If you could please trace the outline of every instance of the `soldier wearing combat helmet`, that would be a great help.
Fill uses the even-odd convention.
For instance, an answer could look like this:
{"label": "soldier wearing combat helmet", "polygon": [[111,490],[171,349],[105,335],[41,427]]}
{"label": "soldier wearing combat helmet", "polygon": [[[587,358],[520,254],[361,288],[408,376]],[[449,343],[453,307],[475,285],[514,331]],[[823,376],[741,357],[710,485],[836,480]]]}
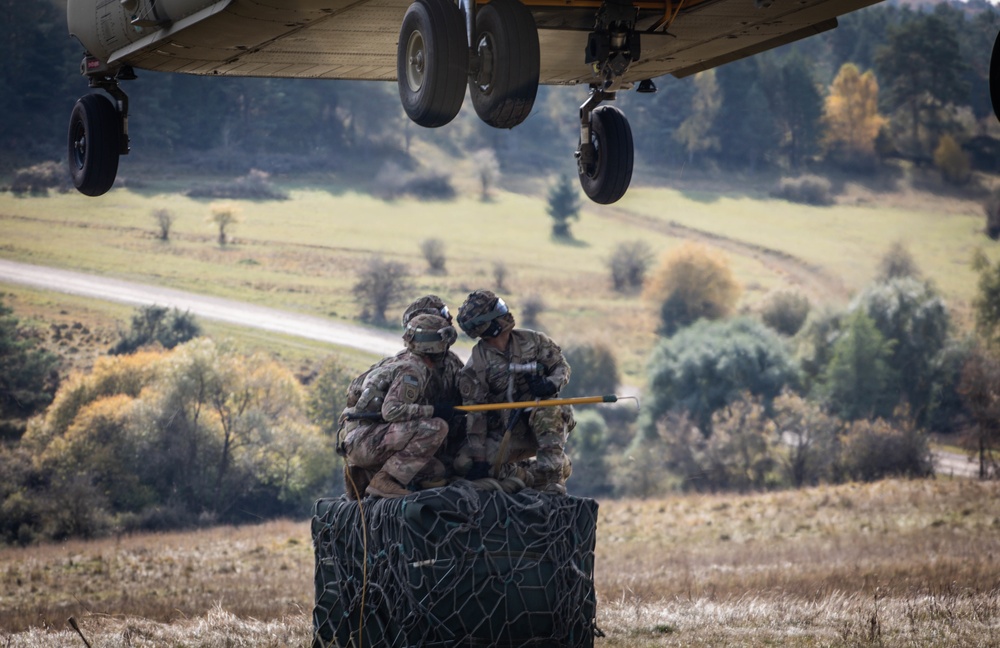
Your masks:
{"label": "soldier wearing combat helmet", "polygon": [[[515,328],[515,320],[503,300],[489,290],[478,290],[470,294],[459,310],[458,323],[466,334],[479,340],[459,377],[459,387],[464,404],[529,401],[557,397],[559,391],[569,382],[570,368],[557,344],[540,332]],[[516,409],[484,413],[470,413],[467,417],[467,443],[463,451],[473,463],[467,476],[472,479],[487,476],[498,478],[513,474],[509,469],[518,465],[528,469],[534,487],[547,493],[566,494],[565,481],[570,471],[570,462],[564,451],[569,432],[575,424],[570,406]],[[526,461],[534,455],[534,462]]]}
{"label": "soldier wearing combat helmet", "polygon": [[344,443],[349,478],[364,471],[372,475],[365,489],[366,494],[384,497],[400,497],[409,493],[407,486],[422,476],[443,473],[443,468],[434,456],[448,435],[447,419],[453,414],[453,406],[440,400],[443,388],[439,368],[444,362],[457,335],[453,327],[441,315],[419,314],[408,321],[403,336],[406,350],[369,370],[363,382],[360,397],[344,411],[346,436]]}

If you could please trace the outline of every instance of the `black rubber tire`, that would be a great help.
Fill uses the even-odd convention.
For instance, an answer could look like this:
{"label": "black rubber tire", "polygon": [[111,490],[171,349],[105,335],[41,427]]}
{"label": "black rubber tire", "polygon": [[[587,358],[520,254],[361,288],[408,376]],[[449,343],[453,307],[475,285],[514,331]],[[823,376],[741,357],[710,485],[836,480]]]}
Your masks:
{"label": "black rubber tire", "polygon": [[523,122],[532,110],[539,84],[540,54],[537,26],[529,9],[518,0],[492,0],[476,11],[476,25],[477,39],[475,46],[481,56],[481,69],[478,78],[469,80],[470,96],[478,116],[490,126],[509,129]]}
{"label": "black rubber tire", "polygon": [[1000,121],[1000,35],[999,33],[993,47],[989,75],[989,87],[991,100],[995,115]]}
{"label": "black rubber tire", "polygon": [[79,99],[72,110],[68,132],[68,158],[71,177],[76,188],[85,195],[100,196],[112,188],[116,177],[119,163],[121,130],[119,113],[110,100],[100,94],[88,94]]}
{"label": "black rubber tire", "polygon": [[612,106],[600,106],[591,113],[590,125],[591,129],[591,141],[595,148],[595,156],[594,163],[585,168],[581,165],[579,176],[583,190],[592,201],[601,204],[611,204],[623,197],[629,186],[633,172],[634,148],[631,130],[627,120],[621,110]]}
{"label": "black rubber tire", "polygon": [[468,69],[468,55],[467,38],[463,15],[457,5],[450,0],[414,0],[404,16],[397,47],[397,79],[402,107],[412,121],[423,127],[440,127],[452,121],[460,111],[464,100]]}

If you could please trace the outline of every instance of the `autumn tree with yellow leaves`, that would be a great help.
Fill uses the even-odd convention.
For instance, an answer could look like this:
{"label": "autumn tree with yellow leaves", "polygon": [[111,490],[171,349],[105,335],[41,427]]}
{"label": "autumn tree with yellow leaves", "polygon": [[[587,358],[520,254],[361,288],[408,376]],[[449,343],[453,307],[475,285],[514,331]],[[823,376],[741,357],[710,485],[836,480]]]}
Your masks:
{"label": "autumn tree with yellow leaves", "polygon": [[879,85],[872,71],[862,72],[852,63],[845,63],[840,69],[832,84],[825,103],[824,120],[827,129],[824,142],[828,155],[843,163],[851,165],[874,163],[875,155],[875,142],[880,130],[887,120],[878,113],[878,103]]}

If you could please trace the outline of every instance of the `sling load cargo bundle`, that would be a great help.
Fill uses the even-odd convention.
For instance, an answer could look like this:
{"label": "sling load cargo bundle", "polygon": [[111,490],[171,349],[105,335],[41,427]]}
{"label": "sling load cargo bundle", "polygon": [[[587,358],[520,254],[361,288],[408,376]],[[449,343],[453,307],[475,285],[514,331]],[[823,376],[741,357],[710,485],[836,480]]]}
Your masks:
{"label": "sling load cargo bundle", "polygon": [[475,489],[470,482],[458,481],[446,487],[426,490],[396,499],[367,498],[359,502],[343,497],[316,501],[312,525],[316,562],[313,648],[342,647],[428,648],[489,646],[500,648],[540,647],[591,648],[600,631],[596,627],[596,602],[593,577],[598,503],[588,498],[543,495],[529,488],[515,494]]}

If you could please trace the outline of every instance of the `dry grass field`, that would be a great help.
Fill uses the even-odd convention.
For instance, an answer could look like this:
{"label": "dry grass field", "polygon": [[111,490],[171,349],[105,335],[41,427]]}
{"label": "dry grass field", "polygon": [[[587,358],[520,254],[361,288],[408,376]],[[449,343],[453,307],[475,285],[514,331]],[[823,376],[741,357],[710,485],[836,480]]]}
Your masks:
{"label": "dry grass field", "polygon": [[[939,479],[812,488],[803,491],[740,495],[679,495],[660,499],[607,501],[600,504],[596,564],[598,624],[606,636],[595,641],[597,647],[722,646],[1000,646],[1000,483]],[[0,549],[0,644],[3,648],[84,646],[66,622],[72,615],[93,647],[304,647],[310,645],[313,561],[307,521],[279,521],[254,526],[81,541],[23,549]]]}
{"label": "dry grass field", "polygon": [[[973,249],[981,246],[992,259],[1000,253],[982,233],[984,219],[978,194],[941,196],[905,186],[880,194],[849,187],[835,206],[813,207],[770,198],[767,185],[748,180],[739,191],[715,179],[715,192],[678,181],[673,188],[636,186],[614,206],[583,205],[580,219],[572,223],[573,245],[552,241],[543,178],[530,196],[497,189],[490,201],[479,201],[477,192],[463,190],[454,201],[383,200],[339,185],[288,186],[289,201],[232,200],[240,219],[231,229],[232,243],[222,248],[209,218],[211,202],[151,188],[138,191],[116,189],[99,198],[53,193],[48,198],[19,198],[0,192],[0,258],[75,269],[357,323],[360,308],[351,292],[359,268],[376,255],[406,264],[413,276],[412,295],[434,292],[456,307],[473,288],[495,288],[494,264],[503,263],[509,271],[501,293],[517,314],[524,301],[539,296],[545,304],[538,326],[563,343],[613,339],[620,367],[629,385],[644,385],[646,358],[656,341],[657,310],[637,294],[619,294],[612,289],[606,262],[618,244],[642,240],[658,258],[690,240],[721,250],[744,287],[739,308],[751,311],[774,290],[792,289],[807,295],[814,307],[840,308],[874,277],[880,257],[898,240],[905,244],[926,276],[938,285],[961,322],[977,287],[970,263]],[[430,274],[419,245],[427,238],[437,238],[445,245],[447,275]],[[167,208],[175,217],[169,242],[157,240],[153,211]],[[163,186],[180,191],[199,179]]]}

